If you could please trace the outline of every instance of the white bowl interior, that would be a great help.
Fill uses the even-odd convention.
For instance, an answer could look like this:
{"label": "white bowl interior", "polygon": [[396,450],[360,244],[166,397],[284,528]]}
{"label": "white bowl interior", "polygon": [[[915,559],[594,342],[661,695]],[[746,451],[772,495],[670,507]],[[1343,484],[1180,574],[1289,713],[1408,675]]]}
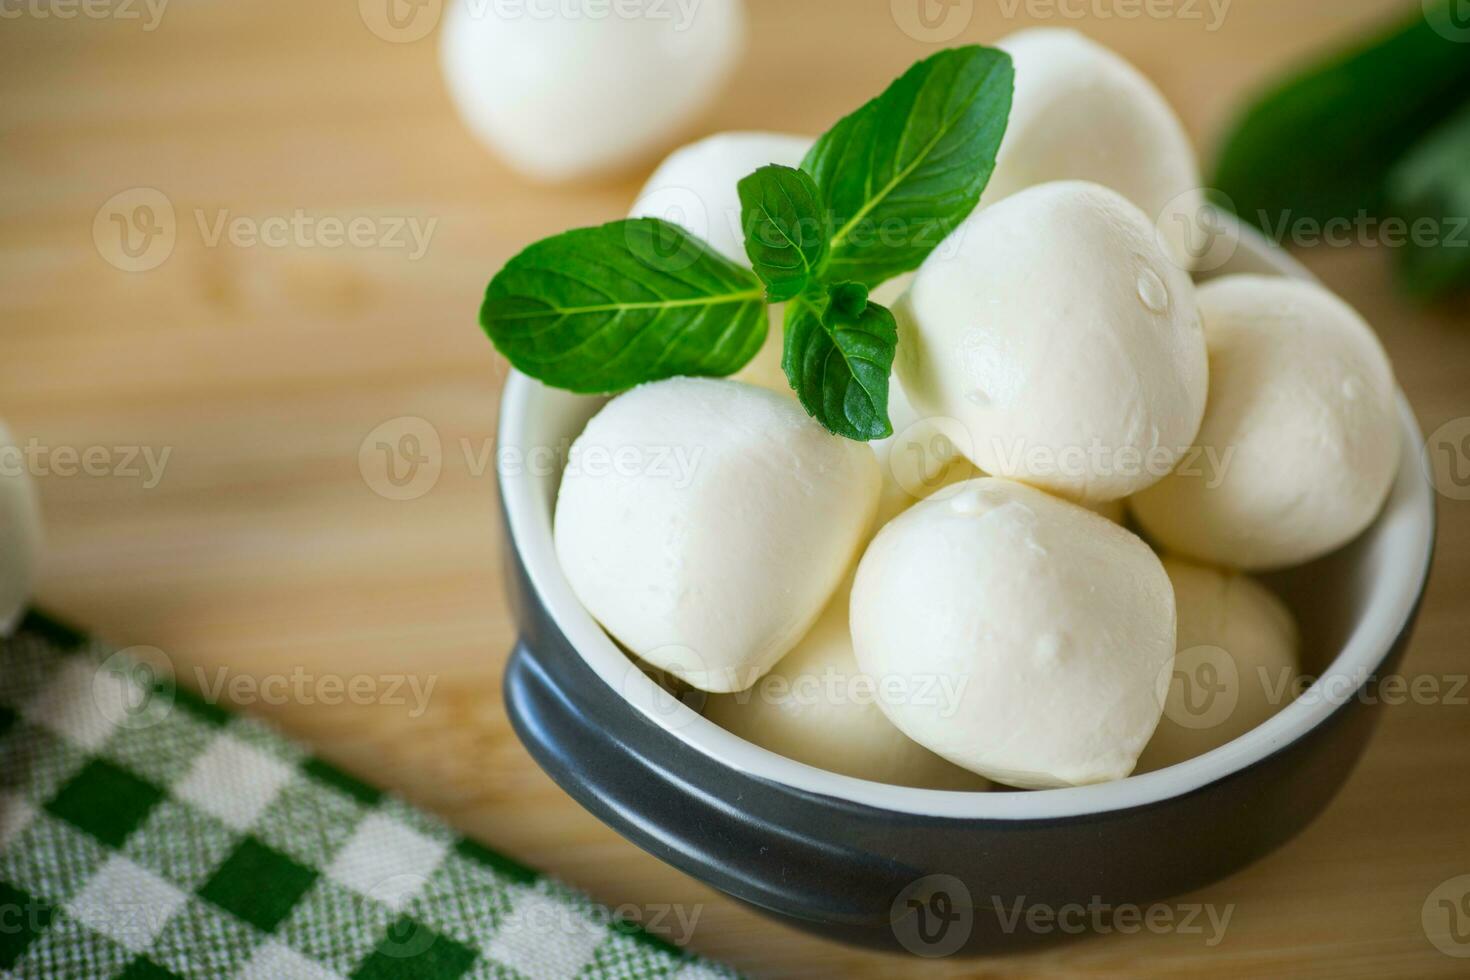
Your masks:
{"label": "white bowl interior", "polygon": [[[1420,466],[1421,435],[1409,405],[1399,393],[1403,454],[1397,480],[1382,514],[1356,542],[1316,563],[1268,577],[1269,584],[1291,605],[1303,629],[1305,669],[1318,678],[1311,688],[1270,720],[1225,746],[1173,767],[1105,784],[1036,791],[953,792],[892,786],[831,773],[785,758],[729,733],[662,691],[604,632],[575,598],[560,568],[552,545],[552,512],[559,474],[544,467],[522,467],[500,481],[511,532],[533,585],[555,621],[593,671],[649,719],[711,759],[745,773],[820,794],[899,812],[958,818],[1013,819],[1053,818],[1139,806],[1186,793],[1260,760],[1318,725],[1371,675],[1407,623],[1428,572],[1433,532],[1433,492]],[[498,438],[501,451],[520,449],[523,459],[548,458],[552,447],[567,445],[605,400],[554,390],[513,371],[504,393]],[[1231,260],[1212,274],[1261,273],[1311,278],[1302,266],[1247,228]]]}

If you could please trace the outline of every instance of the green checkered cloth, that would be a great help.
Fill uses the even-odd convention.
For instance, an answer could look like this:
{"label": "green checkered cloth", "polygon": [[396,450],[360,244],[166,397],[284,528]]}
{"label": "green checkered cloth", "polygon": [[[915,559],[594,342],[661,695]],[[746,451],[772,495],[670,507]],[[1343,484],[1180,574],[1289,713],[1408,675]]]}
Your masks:
{"label": "green checkered cloth", "polygon": [[102,646],[34,612],[12,637],[0,641],[0,976],[63,978],[417,978],[714,978],[734,975],[615,917],[579,894],[452,832],[441,823],[333,768],[254,720],[228,713],[149,671],[146,663]]}

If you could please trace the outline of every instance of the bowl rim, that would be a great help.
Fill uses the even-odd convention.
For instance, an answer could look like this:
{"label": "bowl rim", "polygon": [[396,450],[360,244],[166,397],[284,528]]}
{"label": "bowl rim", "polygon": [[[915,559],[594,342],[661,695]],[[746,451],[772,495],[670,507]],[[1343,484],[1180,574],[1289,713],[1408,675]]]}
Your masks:
{"label": "bowl rim", "polygon": [[[1376,522],[1393,541],[1386,560],[1393,572],[1378,576],[1363,615],[1334,659],[1303,694],[1263,724],[1219,748],[1175,766],[1106,783],[1041,790],[948,791],[895,786],[833,773],[782,756],[730,733],[667,694],[618,647],[576,599],[554,553],[551,513],[535,477],[528,470],[499,468],[498,479],[509,539],[544,610],[588,667],[646,719],[717,764],[750,777],[850,803],[916,816],[982,820],[1063,819],[1145,806],[1188,794],[1261,762],[1324,724],[1341,706],[1355,699],[1410,625],[1427,580],[1434,542],[1434,492],[1419,463],[1422,435],[1405,395],[1396,389],[1402,441],[1399,473]],[[517,371],[511,371],[502,396],[497,441],[500,450],[532,448],[525,436],[534,400],[545,386]],[[1250,258],[1284,276],[1316,281],[1299,263],[1249,228],[1242,228],[1238,247]]]}

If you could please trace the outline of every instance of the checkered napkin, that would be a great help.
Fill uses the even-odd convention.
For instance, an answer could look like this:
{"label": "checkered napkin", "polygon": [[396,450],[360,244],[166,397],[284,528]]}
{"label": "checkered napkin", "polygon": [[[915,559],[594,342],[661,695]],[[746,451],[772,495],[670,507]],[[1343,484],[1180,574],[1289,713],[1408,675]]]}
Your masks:
{"label": "checkered napkin", "polygon": [[234,716],[149,672],[145,661],[111,651],[33,612],[14,637],[0,641],[0,976],[63,978],[123,977],[372,978],[713,978],[734,976],[612,916],[584,897],[462,837],[411,807],[338,771],[249,718]]}

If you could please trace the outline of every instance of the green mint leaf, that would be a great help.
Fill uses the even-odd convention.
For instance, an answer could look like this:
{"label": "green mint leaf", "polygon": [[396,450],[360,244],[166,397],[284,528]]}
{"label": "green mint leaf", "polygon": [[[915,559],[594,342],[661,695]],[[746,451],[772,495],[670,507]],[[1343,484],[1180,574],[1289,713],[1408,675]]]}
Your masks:
{"label": "green mint leaf", "polygon": [[1278,240],[1290,240],[1294,223],[1307,220],[1317,226],[1337,218],[1356,219],[1361,212],[1380,216],[1387,173],[1418,140],[1456,110],[1470,90],[1470,45],[1453,41],[1455,6],[1465,0],[1435,0],[1385,33],[1357,41],[1281,81],[1245,107],[1224,138],[1212,181],[1214,188],[1240,216]]}
{"label": "green mint leaf", "polygon": [[752,358],[765,339],[767,320],[760,283],[752,273],[735,265],[677,226],[656,218],[639,218],[570,231],[533,244],[512,259],[489,284],[480,314],[481,324],[494,344],[518,370],[547,384],[580,393],[613,393],[644,382],[680,375],[725,376],[738,370]]}
{"label": "green mint leaf", "polygon": [[1470,102],[1460,112],[1414,147],[1390,172],[1387,185],[1391,211],[1403,221],[1403,243],[1397,251],[1399,281],[1411,295],[1427,299],[1458,289],[1470,288],[1470,162]]}
{"label": "green mint leaf", "polygon": [[835,328],[836,323],[845,320],[852,320],[861,316],[867,306],[869,291],[864,285],[854,282],[841,282],[830,288],[828,306],[822,321],[830,328]]}
{"label": "green mint leaf", "polygon": [[774,164],[761,167],[738,182],[737,186],[742,212],[746,250],[756,273],[766,283],[768,300],[781,303],[800,293],[817,275],[825,259],[830,233],[814,180],[803,171]]}
{"label": "green mint leaf", "polygon": [[827,279],[857,281],[871,287],[918,266],[929,252],[975,208],[993,170],[1010,111],[1014,80],[1012,60],[1002,51],[976,46],[947,49],[915,64],[878,97],[855,111],[817,140],[801,166],[814,177],[833,228]]}
{"label": "green mint leaf", "polygon": [[809,290],[792,300],[786,308],[783,368],[804,409],[827,429],[840,436],[864,442],[892,435],[887,409],[889,380],[897,344],[897,330],[894,318],[886,308],[867,301],[865,287],[856,283],[842,283],[832,288],[830,298]]}

